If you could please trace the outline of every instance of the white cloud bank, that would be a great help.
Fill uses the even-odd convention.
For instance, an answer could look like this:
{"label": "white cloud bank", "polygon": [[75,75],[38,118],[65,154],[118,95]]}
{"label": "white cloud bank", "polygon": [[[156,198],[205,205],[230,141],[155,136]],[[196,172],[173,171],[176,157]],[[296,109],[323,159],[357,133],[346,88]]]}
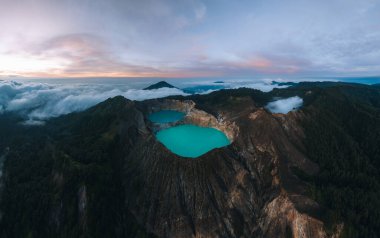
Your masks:
{"label": "white cloud bank", "polygon": [[179,82],[180,86],[181,86],[185,89],[190,90],[195,90],[197,94],[206,94],[223,89],[231,89],[248,88],[255,89],[259,90],[263,92],[269,92],[276,88],[286,88],[290,85],[279,85],[278,82],[293,82],[290,80],[285,80],[278,78],[280,79],[260,79],[258,80],[250,79],[230,80],[232,79],[220,80],[213,80],[191,81]]}
{"label": "white cloud bank", "polygon": [[290,86],[284,85],[272,84],[263,82],[260,82],[256,83],[252,83],[244,85],[238,85],[231,88],[237,89],[235,88],[242,88],[242,87],[255,89],[259,90],[263,92],[269,92],[273,90],[275,88],[286,88]]}
{"label": "white cloud bank", "polygon": [[[189,95],[177,88],[164,88],[152,90],[132,89],[133,84],[59,84],[38,83],[7,81],[0,80],[0,114],[8,112],[15,112],[26,116],[25,125],[42,125],[46,119],[70,113],[84,110],[101,102],[109,98],[120,95],[132,100],[142,100],[165,97],[172,95]],[[207,94],[221,89],[211,89],[207,87],[217,85],[226,88],[234,89],[244,87],[258,89],[265,92],[271,91],[274,88],[284,88],[288,86],[271,83],[273,80],[262,80],[255,82],[248,80],[227,80],[222,83],[215,84],[213,81],[206,82],[198,80],[191,82],[178,82],[180,87],[197,86],[205,87],[200,94]],[[297,97],[273,101],[267,105],[267,108],[274,113],[285,113],[302,105],[302,99]]]}
{"label": "white cloud bank", "polygon": [[141,100],[164,97],[172,95],[186,95],[183,91],[175,88],[164,88],[152,90],[131,89],[124,86],[98,85],[54,85],[38,83],[20,83],[12,81],[0,81],[0,114],[7,112],[14,112],[21,113],[27,116],[27,121],[23,124],[32,125],[40,125],[42,121],[52,117],[55,117],[73,112],[84,110],[111,97],[120,95],[132,100]]}
{"label": "white cloud bank", "polygon": [[267,108],[270,112],[275,113],[281,113],[285,114],[289,112],[290,111],[297,109],[302,106],[303,102],[303,99],[297,96],[293,97],[291,97],[289,98],[276,100],[267,104],[265,108]]}

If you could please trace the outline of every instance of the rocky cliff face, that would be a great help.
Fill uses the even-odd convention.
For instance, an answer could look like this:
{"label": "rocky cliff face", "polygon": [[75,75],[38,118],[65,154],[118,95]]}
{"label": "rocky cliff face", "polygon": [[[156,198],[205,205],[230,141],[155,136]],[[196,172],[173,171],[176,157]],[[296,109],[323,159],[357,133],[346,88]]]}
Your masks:
{"label": "rocky cliff face", "polygon": [[[190,100],[165,99],[134,102],[118,97],[107,101],[85,112],[71,115],[51,122],[49,126],[52,136],[42,146],[44,153],[37,156],[47,156],[45,173],[42,181],[52,187],[54,196],[48,197],[47,210],[41,215],[49,220],[48,225],[36,228],[32,223],[21,234],[26,234],[34,229],[47,237],[53,234],[59,237],[73,236],[82,237],[91,236],[96,237],[107,234],[113,237],[140,236],[151,234],[160,237],[311,237],[329,237],[318,214],[321,209],[318,204],[306,196],[306,186],[293,172],[294,167],[308,174],[315,174],[319,168],[305,156],[302,142],[304,134],[299,122],[305,116],[300,112],[294,112],[287,115],[273,115],[261,107],[250,97],[231,97],[222,104],[215,104],[210,111]],[[181,122],[214,127],[225,132],[232,143],[226,147],[213,150],[196,159],[184,159],[172,153],[156,140],[154,133],[157,128],[147,120],[147,114],[164,109],[180,110],[187,114]],[[12,220],[4,220],[3,224],[4,230],[13,229]],[[10,188],[15,185],[11,180],[5,183]],[[4,237],[12,237],[8,231]],[[7,176],[12,178],[12,170]]]}
{"label": "rocky cliff face", "polygon": [[[124,176],[129,183],[125,184],[126,204],[136,217],[148,230],[161,237],[283,237],[287,234],[292,237],[327,237],[322,222],[308,213],[319,209],[318,204],[303,196],[305,185],[291,172],[291,168],[296,167],[311,175],[318,170],[317,166],[305,157],[295,144],[300,142],[299,136],[302,136],[302,130],[297,126],[295,113],[289,115],[290,120],[283,115],[273,115],[262,109],[256,107],[253,101],[241,99],[245,101],[243,110],[237,113],[217,108],[217,117],[196,108],[196,104],[191,101],[170,100],[143,102],[142,107],[156,111],[164,109],[180,110],[186,113],[185,119],[181,122],[214,127],[225,132],[232,142],[230,146],[212,151],[196,159],[183,159],[172,153],[159,143],[151,133],[142,135],[129,154],[125,157],[126,163]],[[295,138],[288,138],[291,133]],[[149,132],[149,121],[146,128]]]}
{"label": "rocky cliff face", "polygon": [[[266,236],[271,237],[281,237],[285,236],[294,237],[328,237],[323,224],[324,223],[313,217],[299,211],[295,206],[294,202],[290,199],[288,194],[284,193],[274,199],[269,203],[265,206],[264,211],[265,217],[264,221],[261,225],[266,232],[267,230]],[[302,199],[304,203],[309,203],[312,205],[317,206],[317,204],[306,197],[303,197],[299,195],[291,195],[294,196],[300,196],[299,199]]]}
{"label": "rocky cliff face", "polygon": [[213,115],[202,110],[200,110],[195,107],[196,105],[193,101],[189,100],[179,101],[181,100],[175,100],[165,99],[163,100],[150,100],[145,102],[141,102],[139,106],[145,114],[145,115],[162,110],[174,110],[182,112],[186,115],[183,120],[176,122],[164,124],[154,124],[147,120],[145,121],[148,125],[153,131],[177,125],[186,124],[194,124],[200,126],[209,127],[213,127],[220,130],[224,132],[231,142],[234,140],[238,133],[238,127],[230,120],[226,120],[221,113],[217,118]]}

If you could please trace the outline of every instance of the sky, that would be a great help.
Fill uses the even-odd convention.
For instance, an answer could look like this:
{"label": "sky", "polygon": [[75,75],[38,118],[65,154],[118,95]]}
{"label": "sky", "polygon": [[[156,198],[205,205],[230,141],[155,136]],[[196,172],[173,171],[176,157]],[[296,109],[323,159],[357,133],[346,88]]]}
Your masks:
{"label": "sky", "polygon": [[255,75],[273,75],[354,76],[380,75],[380,0],[286,0],[133,0],[0,0],[0,77],[16,76],[44,78],[65,77],[167,77],[171,78],[192,77],[249,77]]}

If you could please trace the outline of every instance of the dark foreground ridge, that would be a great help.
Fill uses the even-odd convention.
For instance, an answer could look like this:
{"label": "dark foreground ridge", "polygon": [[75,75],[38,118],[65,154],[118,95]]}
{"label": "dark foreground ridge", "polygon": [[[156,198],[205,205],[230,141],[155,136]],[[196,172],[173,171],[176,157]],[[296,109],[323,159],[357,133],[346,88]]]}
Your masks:
{"label": "dark foreground ridge", "polygon": [[145,90],[149,90],[163,88],[176,88],[176,87],[164,81],[159,81],[161,82],[156,83],[145,88],[143,89]]}
{"label": "dark foreground ridge", "polygon": [[[380,237],[380,208],[380,89],[375,86],[333,83],[302,83],[285,89],[276,89],[269,93],[248,89],[222,90],[206,95],[179,96],[140,102],[131,101],[119,96],[105,101],[83,112],[71,114],[50,120],[45,126],[38,128],[21,126],[14,115],[0,115],[0,163],[4,160],[0,190],[0,237],[230,237]],[[155,127],[146,119],[149,112],[164,108],[180,110],[187,113],[186,122],[201,125],[210,125],[224,131],[232,141],[232,145],[211,151],[194,160],[181,158],[167,150],[154,136]],[[305,101],[300,110],[285,114],[272,114],[262,107],[273,98],[299,96]]]}

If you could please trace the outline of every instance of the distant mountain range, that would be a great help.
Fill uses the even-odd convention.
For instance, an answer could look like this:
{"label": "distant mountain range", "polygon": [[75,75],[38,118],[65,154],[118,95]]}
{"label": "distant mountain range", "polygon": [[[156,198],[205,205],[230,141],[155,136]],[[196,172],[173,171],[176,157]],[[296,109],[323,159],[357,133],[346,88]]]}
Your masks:
{"label": "distant mountain range", "polygon": [[[87,110],[51,119],[42,127],[27,127],[20,124],[21,118],[15,114],[0,114],[0,215],[0,237],[230,237],[380,237],[380,211],[380,87],[342,83],[301,83],[288,88],[276,89],[267,93],[248,88],[220,90],[206,95],[172,96],[167,98],[142,101],[132,101],[120,96],[109,99]],[[196,159],[184,159],[172,153],[155,138],[156,127],[147,118],[150,112],[167,108],[187,112],[186,123],[215,127],[225,132],[232,140],[231,145],[211,151]],[[275,98],[295,97],[303,98],[303,105],[299,110],[284,114],[272,114],[263,107]],[[163,81],[146,89],[153,89],[169,85]]]}
{"label": "distant mountain range", "polygon": [[170,84],[165,81],[160,81],[160,82],[153,84],[143,89],[146,90],[150,90],[162,88],[176,88],[176,87]]}
{"label": "distant mountain range", "polygon": [[202,93],[206,92],[210,90],[218,90],[226,88],[222,85],[219,85],[224,82],[220,81],[213,82],[218,85],[204,85],[189,87],[183,88],[181,89],[174,86],[170,84],[165,81],[160,81],[160,82],[153,84],[143,89],[146,90],[151,90],[163,88],[176,88],[181,90],[185,93],[192,94]]}

